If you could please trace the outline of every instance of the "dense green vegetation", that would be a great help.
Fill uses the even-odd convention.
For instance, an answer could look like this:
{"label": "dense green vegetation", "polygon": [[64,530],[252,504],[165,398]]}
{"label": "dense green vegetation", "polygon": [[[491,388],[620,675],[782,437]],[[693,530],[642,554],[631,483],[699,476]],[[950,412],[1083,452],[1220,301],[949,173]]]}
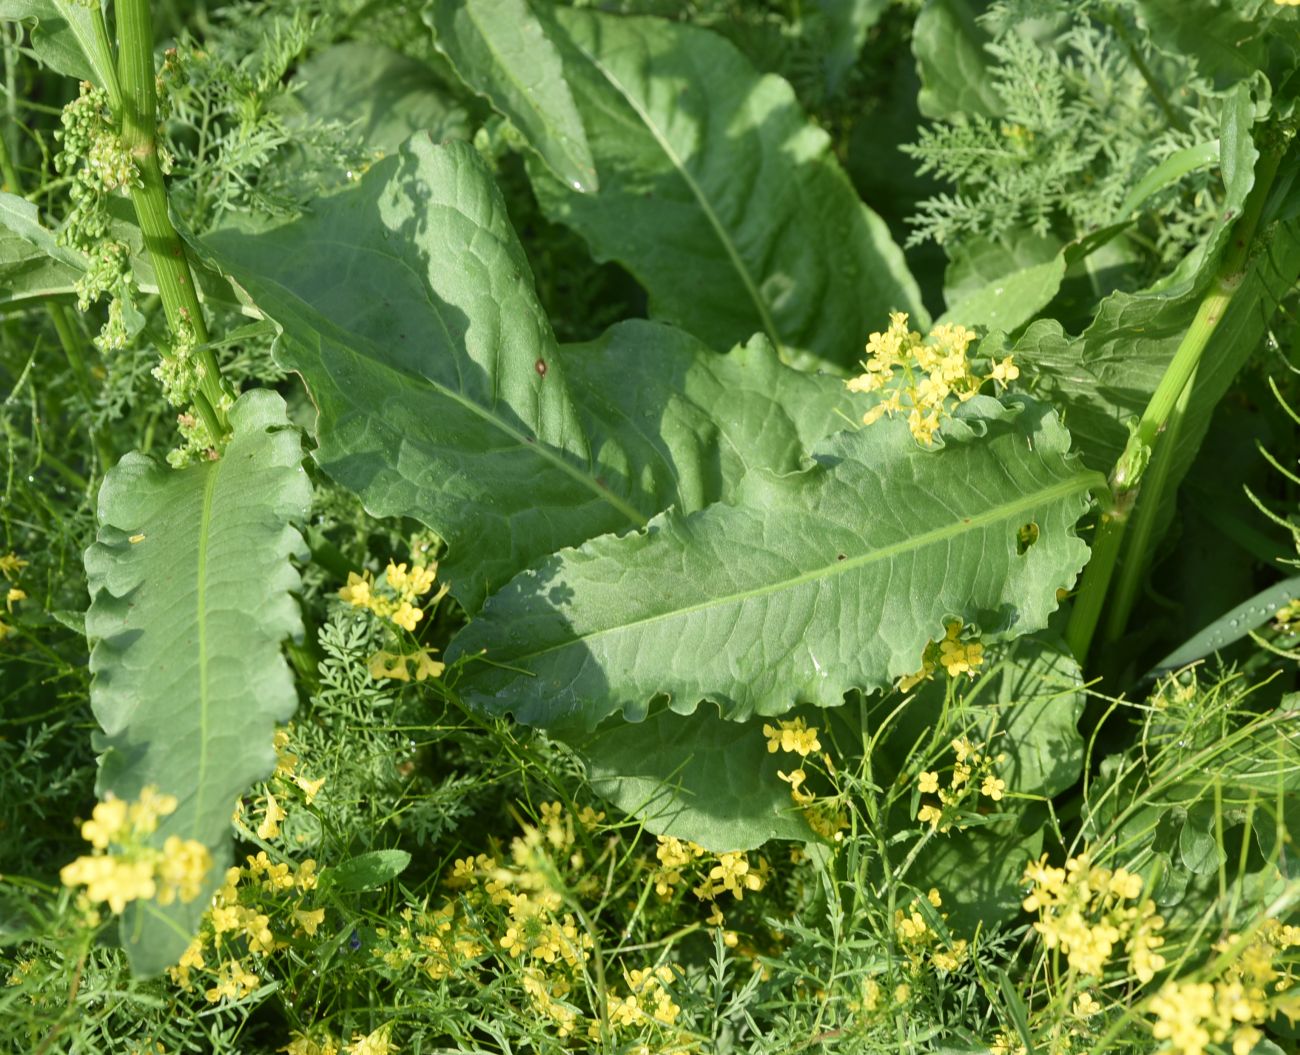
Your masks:
{"label": "dense green vegetation", "polygon": [[1276,1053],[1300,1039],[1300,868],[1299,575],[1300,4],[1287,0],[614,0],[0,1],[4,112],[0,144],[0,1051],[382,1055],[398,1052]]}

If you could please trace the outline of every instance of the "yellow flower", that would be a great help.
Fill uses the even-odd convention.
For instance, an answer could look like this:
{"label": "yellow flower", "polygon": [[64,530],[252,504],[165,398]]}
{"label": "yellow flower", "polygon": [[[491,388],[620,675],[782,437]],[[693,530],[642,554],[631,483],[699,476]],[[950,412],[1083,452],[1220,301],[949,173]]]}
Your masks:
{"label": "yellow flower", "polygon": [[178,804],[175,796],[159,793],[155,786],[149,785],[141,789],[140,798],[129,806],[128,813],[129,820],[136,836],[152,833],[156,828],[159,819],[174,812]]}
{"label": "yellow flower", "polygon": [[1090,992],[1085,991],[1075,1001],[1072,1008],[1072,1014],[1077,1018],[1086,1019],[1095,1015],[1102,1010],[1102,1006],[1093,996]]}
{"label": "yellow flower", "polygon": [[1015,366],[1012,357],[1009,356],[999,362],[995,362],[992,367],[989,376],[997,385],[1004,386],[1017,379],[1020,375],[1019,367]]}
{"label": "yellow flower", "polygon": [[310,937],[315,935],[318,929],[322,925],[325,915],[324,908],[313,910],[293,910],[294,919],[305,934]]}
{"label": "yellow flower", "polygon": [[326,1032],[318,1038],[310,1034],[305,1034],[298,1031],[292,1031],[290,1043],[276,1050],[285,1052],[289,1055],[338,1055],[338,1048],[337,1041]]}
{"label": "yellow flower", "polygon": [[776,727],[766,723],[763,727],[763,733],[768,739],[768,753],[775,753],[779,750],[788,753],[798,753],[802,758],[822,750],[816,727],[807,727],[802,716],[788,721],[779,721]]}
{"label": "yellow flower", "polygon": [[280,826],[287,816],[286,812],[280,807],[273,794],[268,794],[265,815],[257,829],[258,838],[267,839],[277,838],[280,834]]}
{"label": "yellow flower", "polygon": [[368,573],[364,576],[349,571],[347,584],[339,590],[339,597],[344,601],[358,607],[369,607],[372,601],[371,584]]}
{"label": "yellow flower", "polygon": [[313,781],[301,775],[297,775],[293,779],[299,788],[304,792],[306,805],[311,805],[327,780],[323,777]]}
{"label": "yellow flower", "polygon": [[937,826],[942,817],[942,811],[934,806],[926,804],[921,806],[916,819],[922,823],[928,823],[932,826]]}
{"label": "yellow flower", "polygon": [[918,788],[921,793],[935,794],[939,790],[938,773],[931,771],[924,771],[919,774],[918,781]]}
{"label": "yellow flower", "polygon": [[169,904],[178,897],[183,902],[191,902],[201,894],[203,882],[212,864],[212,858],[206,846],[197,840],[170,836],[165,840],[158,870],[162,885],[158,897],[159,904]]}
{"label": "yellow flower", "polygon": [[12,613],[14,603],[26,600],[28,596],[25,591],[16,587],[12,587],[7,590],[6,601],[7,610]]}
{"label": "yellow flower", "polygon": [[424,614],[422,610],[404,600],[391,617],[392,622],[409,632],[414,632],[417,624]]}
{"label": "yellow flower", "polygon": [[999,801],[1002,797],[1006,786],[1005,781],[991,774],[987,774],[984,778],[980,791],[982,795],[989,798],[994,801]]}
{"label": "yellow flower", "polygon": [[24,568],[28,566],[28,562],[18,557],[12,550],[8,555],[0,556],[0,572],[8,579],[10,579]]}
{"label": "yellow flower", "polygon": [[788,774],[778,770],[777,774],[779,779],[791,785],[791,797],[797,804],[804,805],[812,803],[816,798],[815,793],[803,787],[806,780],[806,772],[801,768],[797,768]]}
{"label": "yellow flower", "polygon": [[745,891],[756,891],[761,889],[763,884],[760,876],[751,872],[746,855],[742,852],[721,853],[718,857],[718,864],[709,872],[709,879],[714,882],[716,891],[729,891],[739,900],[743,899]]}
{"label": "yellow flower", "polygon": [[205,991],[205,998],[213,1004],[225,999],[239,1000],[254,991],[260,982],[258,976],[245,968],[241,961],[234,959],[223,962],[218,969],[217,984]]}
{"label": "yellow flower", "polygon": [[82,837],[97,849],[103,850],[123,831],[127,822],[127,802],[117,798],[109,798],[96,804],[92,812],[92,819],[84,822],[81,828]]}
{"label": "yellow flower", "polygon": [[446,669],[445,663],[432,659],[432,653],[437,650],[422,648],[415,653],[414,657],[416,664],[415,677],[417,682],[422,682],[428,678],[440,678]]}
{"label": "yellow flower", "polygon": [[81,856],[61,870],[60,879],[65,886],[86,886],[86,897],[93,903],[107,902],[111,912],[118,914],[124,911],[126,904],[135,900],[152,898],[157,891],[153,861],[149,859],[133,860],[111,855]]}

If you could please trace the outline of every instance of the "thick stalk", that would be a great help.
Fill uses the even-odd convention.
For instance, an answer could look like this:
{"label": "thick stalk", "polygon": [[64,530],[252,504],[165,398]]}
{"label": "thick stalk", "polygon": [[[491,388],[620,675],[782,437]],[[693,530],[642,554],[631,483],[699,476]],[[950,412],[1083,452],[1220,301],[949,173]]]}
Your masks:
{"label": "thick stalk", "polygon": [[156,130],[157,125],[152,25],[149,0],[117,0],[116,11],[119,58],[118,72],[121,95],[120,117],[122,137],[136,164],[139,180],[130,192],[147,251],[154,267],[165,314],[173,334],[182,341],[192,335],[202,372],[195,403],[215,439],[229,431],[222,410],[222,390],[218,365],[208,343],[209,337],[185,248],[169,217],[165,185],[157,153]]}
{"label": "thick stalk", "polygon": [[[1110,585],[1142,479],[1165,429],[1234,296],[1242,284],[1259,221],[1285,150],[1276,148],[1262,155],[1256,167],[1255,182],[1233,231],[1229,248],[1217,271],[1214,279],[1110,476],[1112,498],[1099,521],[1093,545],[1094,556],[1089,563],[1066,630],[1066,640],[1079,663],[1085,662]],[[1167,472],[1156,477],[1144,500],[1158,507]],[[1140,557],[1129,561],[1124,575],[1139,577],[1144,570]],[[1164,444],[1166,457],[1171,445]]]}
{"label": "thick stalk", "polygon": [[1161,438],[1160,450],[1154,453],[1142,482],[1142,492],[1132,519],[1132,529],[1127,542],[1127,552],[1120,565],[1113,598],[1108,611],[1104,638],[1108,641],[1116,641],[1122,636],[1138,594],[1151,546],[1153,542],[1160,509],[1160,497],[1164,492],[1172,467],[1178,438],[1194,388],[1196,375],[1195,370],[1181,393]]}

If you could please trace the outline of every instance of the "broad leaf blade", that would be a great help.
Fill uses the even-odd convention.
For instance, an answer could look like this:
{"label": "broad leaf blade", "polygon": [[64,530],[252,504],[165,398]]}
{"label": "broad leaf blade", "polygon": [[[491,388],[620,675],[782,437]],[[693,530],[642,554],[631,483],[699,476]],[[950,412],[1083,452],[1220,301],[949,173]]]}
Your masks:
{"label": "broad leaf blade", "polygon": [[779,779],[777,770],[793,768],[788,758],[768,753],[760,722],[740,723],[726,720],[707,704],[686,717],[665,708],[637,723],[615,721],[590,735],[563,737],[586,759],[593,789],[623,811],[637,817],[652,833],[690,840],[717,852],[754,848],[773,838],[808,840],[812,832],[790,796],[790,786]]}
{"label": "broad leaf blade", "polygon": [[373,150],[392,154],[414,132],[427,132],[436,142],[450,138],[470,139],[471,133],[469,114],[453,99],[428,65],[378,44],[350,41],[331,46],[305,61],[294,75],[295,94],[290,99],[316,118],[337,120],[354,128],[357,141]]}
{"label": "broad leaf blade", "polygon": [[[1083,469],[1068,454],[1069,436],[1052,414],[1031,403],[1007,409],[987,397],[970,401],[937,452],[919,449],[901,421],[834,435],[822,444],[811,469],[791,475],[752,474],[742,483],[735,506],[716,505],[691,516],[668,513],[634,536],[603,538],[557,555],[519,576],[452,642],[450,657],[486,651],[488,663],[472,666],[459,689],[468,701],[492,713],[510,712],[530,725],[590,727],[619,712],[636,721],[658,695],[674,710],[689,715],[701,699],[714,700],[725,718],[783,714],[799,701],[835,707],[849,688],[879,689],[917,668],[926,642],[942,637],[946,619],[959,618],[991,634],[1022,634],[1041,628],[1084,562],[1087,548],[1073,533],[1100,475]],[[1038,525],[1039,538],[1024,554],[1017,553],[1017,532],[1027,522]]]}
{"label": "broad leaf blade", "polygon": [[425,17],[436,33],[435,43],[470,87],[485,97],[523,133],[555,176],[571,188],[584,193],[599,191],[599,182],[581,118],[573,100],[557,50],[526,0],[440,0],[426,10]]}
{"label": "broad leaf blade", "polygon": [[682,327],[721,351],[762,331],[786,361],[802,366],[856,364],[865,337],[896,308],[925,319],[916,286],[882,219],[863,205],[830,152],[828,136],[807,121],[786,81],[759,74],[729,42],[705,30],[655,19],[616,16],[560,8],[553,35],[592,149],[601,187],[598,194],[576,194],[533,163],[528,167],[540,202],[549,217],[577,229],[600,260],[618,260],[647,288],[654,316]]}
{"label": "broad leaf blade", "polygon": [[691,509],[722,498],[733,473],[755,466],[793,469],[806,443],[840,424],[833,410],[845,398],[839,381],[799,376],[758,345],[732,357],[718,357],[687,335],[650,323],[622,325],[588,348],[559,349],[533,290],[528,266],[485,165],[466,143],[436,147],[419,135],[397,156],[378,162],[357,187],[321,201],[308,217],[263,233],[216,232],[203,245],[283,329],[278,359],[302,375],[317,407],[318,461],[332,477],[356,492],[375,516],[413,516],[440,534],[450,547],[442,568],[457,598],[473,611],[488,592],[540,557],[597,535],[636,527],[671,503]]}
{"label": "broad leaf blade", "polygon": [[56,73],[82,80],[89,80],[103,88],[107,83],[104,71],[97,62],[92,16],[88,6],[75,0],[0,0],[0,21],[15,20],[28,25],[32,49],[37,59]]}
{"label": "broad leaf blade", "polygon": [[106,477],[99,496],[99,535],[84,557],[92,599],[85,626],[91,640],[92,706],[102,728],[98,793],[133,800],[147,784],[178,797],[178,810],[159,824],[158,841],[172,835],[199,840],[211,850],[215,863],[200,898],[187,904],[134,903],[122,919],[122,939],[137,973],[153,974],[179,959],[230,859],[230,820],[237,797],[274,768],[273,727],[291,715],[297,702],[291,674],[279,651],[281,641],[302,631],[292,592],[300,581],[289,557],[302,554],[302,540],[290,523],[306,516],[311,492],[302,468],[300,435],[289,427],[281,398],[263,390],[243,395],[230,411],[233,437],[221,460],[175,472],[140,454],[127,455]]}
{"label": "broad leaf blade", "polygon": [[979,28],[968,0],[928,0],[917,17],[913,33],[912,46],[922,86],[917,102],[922,116],[936,119],[972,114],[992,117],[1002,112],[1003,104],[992,83],[990,64],[984,48],[990,37]]}

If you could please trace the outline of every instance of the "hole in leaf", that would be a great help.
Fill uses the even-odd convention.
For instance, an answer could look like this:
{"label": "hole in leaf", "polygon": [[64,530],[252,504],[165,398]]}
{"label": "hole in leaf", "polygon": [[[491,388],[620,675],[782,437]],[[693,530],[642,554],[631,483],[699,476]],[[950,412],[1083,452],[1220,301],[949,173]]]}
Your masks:
{"label": "hole in leaf", "polygon": [[1039,535],[1039,529],[1037,523],[1029,522],[1019,528],[1017,534],[1017,554],[1023,555],[1037,542]]}

